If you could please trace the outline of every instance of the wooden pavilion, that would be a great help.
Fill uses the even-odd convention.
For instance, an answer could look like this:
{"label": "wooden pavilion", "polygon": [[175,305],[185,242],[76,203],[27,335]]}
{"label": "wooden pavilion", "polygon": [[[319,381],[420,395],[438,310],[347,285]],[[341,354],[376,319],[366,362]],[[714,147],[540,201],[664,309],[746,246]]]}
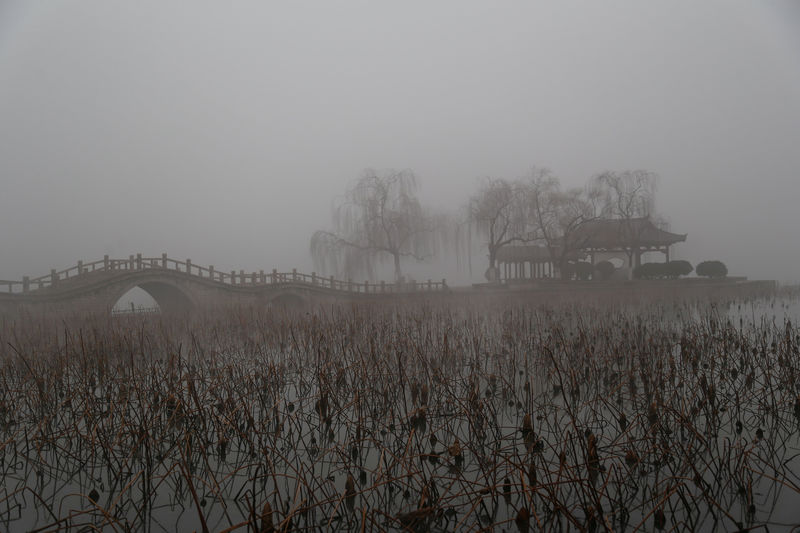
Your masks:
{"label": "wooden pavilion", "polygon": [[[660,252],[664,254],[666,263],[669,261],[670,247],[677,242],[685,242],[687,234],[676,234],[659,228],[648,218],[636,218],[632,219],[599,219],[588,221],[575,230],[569,238],[573,251],[568,260],[588,259],[591,264],[610,258],[621,258],[624,262],[624,267],[631,269],[641,264],[642,253],[651,252]],[[500,278],[508,280],[538,279],[559,277],[559,268],[555,258],[551,257],[547,247],[539,245],[527,245],[525,246],[505,246],[498,251],[497,256]]]}

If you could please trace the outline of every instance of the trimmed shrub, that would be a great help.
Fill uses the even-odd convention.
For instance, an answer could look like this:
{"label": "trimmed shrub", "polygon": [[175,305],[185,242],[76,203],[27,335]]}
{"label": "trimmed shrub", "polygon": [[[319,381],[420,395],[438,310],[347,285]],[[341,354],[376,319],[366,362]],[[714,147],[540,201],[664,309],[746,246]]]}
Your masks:
{"label": "trimmed shrub", "polygon": [[659,279],[665,275],[664,263],[645,263],[633,269],[633,277],[636,279]]}
{"label": "trimmed shrub", "polygon": [[666,263],[666,273],[669,277],[676,278],[690,274],[693,270],[692,265],[688,261],[682,260],[674,260]]}
{"label": "trimmed shrub", "polygon": [[633,274],[635,279],[653,279],[676,278],[691,273],[693,269],[691,265],[688,261],[681,260],[677,260],[666,263],[645,263],[635,268]]}
{"label": "trimmed shrub", "polygon": [[608,261],[599,261],[595,266],[595,271],[599,280],[608,280],[613,274],[616,268],[612,262]]}
{"label": "trimmed shrub", "polygon": [[714,260],[710,261],[704,261],[698,264],[696,268],[696,272],[698,276],[717,278],[723,278],[727,276],[728,272],[726,265],[720,261]]}

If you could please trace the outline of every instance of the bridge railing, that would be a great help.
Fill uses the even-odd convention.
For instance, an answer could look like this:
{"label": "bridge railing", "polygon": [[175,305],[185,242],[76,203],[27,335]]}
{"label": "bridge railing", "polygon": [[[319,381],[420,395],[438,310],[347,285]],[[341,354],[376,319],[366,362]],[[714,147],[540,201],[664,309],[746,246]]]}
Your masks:
{"label": "bridge railing", "polygon": [[246,272],[242,270],[229,272],[217,270],[213,265],[207,267],[195,264],[189,259],[182,261],[170,258],[165,253],[158,257],[147,257],[130,255],[127,259],[112,259],[107,255],[101,260],[86,263],[79,261],[75,266],[62,270],[51,269],[50,274],[34,278],[24,276],[22,280],[0,280],[0,291],[11,293],[25,293],[57,286],[60,282],[82,278],[87,279],[91,278],[92,274],[101,272],[112,273],[124,271],[161,270],[180,272],[217,283],[234,286],[302,285],[340,292],[370,294],[431,292],[444,291],[449,290],[445,279],[438,281],[427,280],[422,282],[410,281],[401,283],[371,282],[367,281],[359,283],[352,280],[341,280],[312,273],[308,274],[301,273],[294,269],[290,272],[270,271]]}

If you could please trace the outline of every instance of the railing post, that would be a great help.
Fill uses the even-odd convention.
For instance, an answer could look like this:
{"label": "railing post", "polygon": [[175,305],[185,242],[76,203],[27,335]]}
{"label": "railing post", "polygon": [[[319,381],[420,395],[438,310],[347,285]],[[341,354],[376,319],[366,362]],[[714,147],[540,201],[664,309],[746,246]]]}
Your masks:
{"label": "railing post", "polygon": [[128,269],[131,270],[135,269],[134,268],[134,263],[135,259],[133,254],[129,255]]}
{"label": "railing post", "polygon": [[55,269],[51,269],[51,286],[55,286],[57,283],[58,279],[58,275]]}
{"label": "railing post", "polygon": [[332,290],[335,289],[335,282],[334,277],[332,274],[330,277],[330,287]]}
{"label": "railing post", "polygon": [[369,282],[367,279],[364,284],[364,291],[365,293],[369,293]]}
{"label": "railing post", "polygon": [[209,267],[209,277],[213,282],[214,280],[214,267],[215,266],[211,265]]}
{"label": "railing post", "polygon": [[141,253],[137,253],[136,258],[136,268],[137,270],[141,270],[143,265],[142,264],[142,255]]}
{"label": "railing post", "polygon": [[297,281],[297,272],[296,268],[293,268],[292,271],[292,282]]}
{"label": "railing post", "polygon": [[266,282],[266,276],[264,270],[260,270],[259,273],[259,280],[260,284],[265,284]]}
{"label": "railing post", "polygon": [[445,278],[442,278],[441,284],[442,286],[441,288],[442,290],[446,290],[447,287]]}
{"label": "railing post", "polygon": [[23,276],[23,292],[28,292],[30,285],[29,276]]}
{"label": "railing post", "polygon": [[351,278],[348,278],[347,285],[349,293],[353,291],[353,283]]}
{"label": "railing post", "polygon": [[191,274],[191,265],[192,267],[191,259],[186,258],[186,272],[187,274]]}
{"label": "railing post", "polygon": [[251,279],[251,283],[252,285],[256,285],[257,281],[257,276],[256,272],[252,272]]}
{"label": "railing post", "polygon": [[103,264],[104,270],[108,270],[109,268],[109,255],[105,254],[103,260]]}
{"label": "railing post", "polygon": [[432,283],[431,279],[428,279],[427,284],[427,289],[429,292],[432,291]]}
{"label": "railing post", "polygon": [[235,270],[232,270],[231,273],[231,284],[234,285],[236,284],[236,274]]}
{"label": "railing post", "polygon": [[245,284],[246,282],[246,277],[243,269],[240,269],[240,284]]}
{"label": "railing post", "polygon": [[167,267],[167,255],[166,253],[162,253],[161,261],[162,265],[161,264],[162,268],[166,269]]}
{"label": "railing post", "polygon": [[312,285],[316,285],[317,283],[316,274],[317,273],[312,271],[311,277],[312,279]]}
{"label": "railing post", "polygon": [[383,280],[381,280],[380,285],[380,292],[383,293],[385,292],[385,281]]}
{"label": "railing post", "polygon": [[83,261],[79,260],[77,263],[77,269],[78,275],[84,274],[83,273]]}
{"label": "railing post", "polygon": [[277,269],[273,269],[272,271],[271,278],[271,283],[276,284],[277,282]]}

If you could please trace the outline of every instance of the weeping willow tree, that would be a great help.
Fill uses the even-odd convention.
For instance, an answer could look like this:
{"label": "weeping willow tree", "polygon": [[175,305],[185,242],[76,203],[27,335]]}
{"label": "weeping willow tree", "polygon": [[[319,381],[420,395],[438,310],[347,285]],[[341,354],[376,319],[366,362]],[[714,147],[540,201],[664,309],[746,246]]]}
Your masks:
{"label": "weeping willow tree", "polygon": [[395,281],[403,281],[401,262],[404,257],[422,261],[430,257],[436,245],[435,220],[421,205],[416,195],[417,179],[411,171],[391,171],[381,174],[368,169],[346,192],[342,201],[333,211],[333,231],[318,230],[312,235],[310,246],[312,257],[318,270],[352,278],[363,274],[372,280],[377,264],[392,261],[394,268]]}

